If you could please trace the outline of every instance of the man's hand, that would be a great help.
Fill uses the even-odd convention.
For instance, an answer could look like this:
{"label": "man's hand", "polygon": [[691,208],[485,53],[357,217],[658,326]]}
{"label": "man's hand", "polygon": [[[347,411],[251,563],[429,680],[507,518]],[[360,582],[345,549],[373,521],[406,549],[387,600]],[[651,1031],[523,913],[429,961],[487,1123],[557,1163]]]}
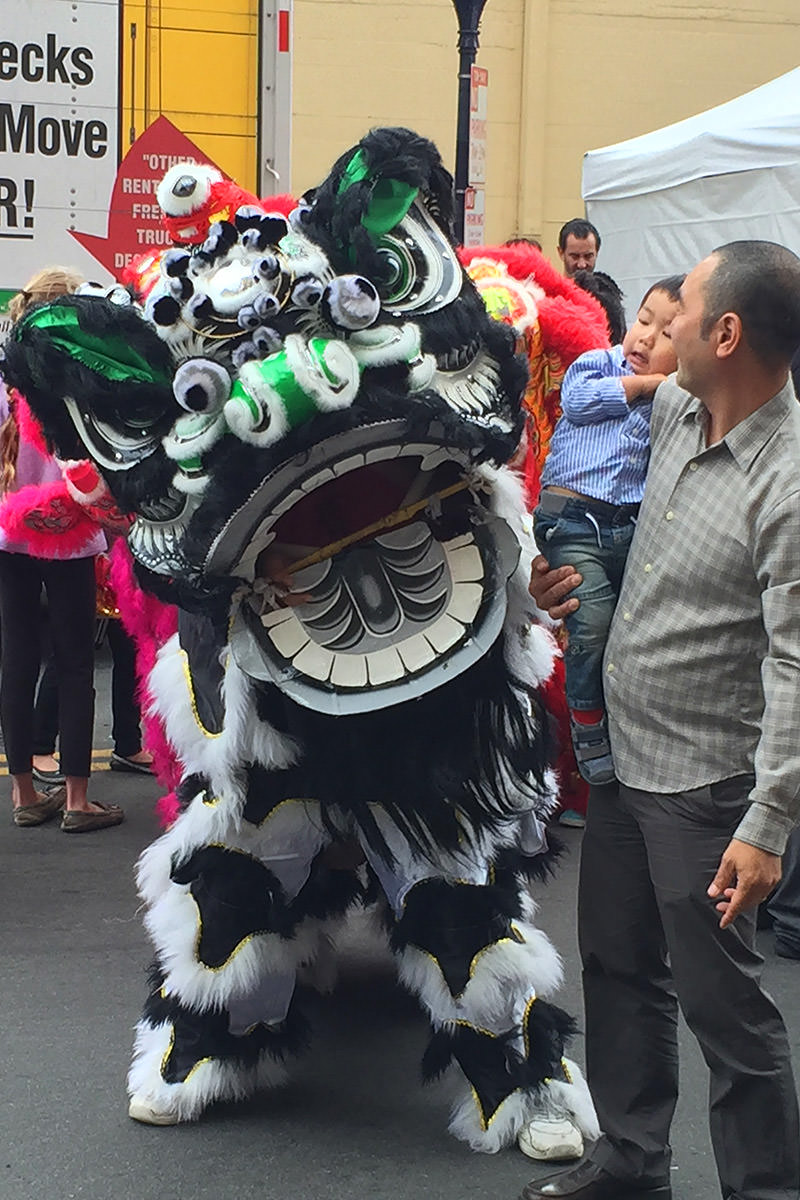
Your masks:
{"label": "man's hand", "polygon": [[272,597],[273,606],[282,607],[299,607],[311,599],[310,593],[292,591],[291,558],[280,550],[276,550],[272,547],[268,547],[259,554],[256,564],[256,579],[267,585],[271,585],[267,590]]}
{"label": "man's hand", "polygon": [[781,857],[733,838],[723,855],[715,877],[708,889],[708,895],[713,899],[721,897],[715,908],[721,913],[720,927],[725,928],[733,922],[740,912],[758,906],[772,891],[781,879]]}
{"label": "man's hand", "polygon": [[542,555],[537,555],[532,561],[530,592],[539,608],[548,612],[552,620],[560,620],[577,609],[580,601],[576,598],[565,599],[582,581],[582,576],[569,565],[551,570],[547,561]]}

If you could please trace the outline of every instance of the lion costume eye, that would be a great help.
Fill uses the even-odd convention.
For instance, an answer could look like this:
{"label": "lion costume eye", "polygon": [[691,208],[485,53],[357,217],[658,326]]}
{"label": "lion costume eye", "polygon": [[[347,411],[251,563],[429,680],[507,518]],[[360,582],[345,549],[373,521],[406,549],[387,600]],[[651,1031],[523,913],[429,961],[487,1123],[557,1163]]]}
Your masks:
{"label": "lion costume eye", "polygon": [[411,290],[416,276],[415,266],[412,257],[400,243],[387,238],[378,248],[378,253],[384,273],[381,291],[384,303],[388,305],[397,304],[406,298]]}
{"label": "lion costume eye", "polygon": [[176,399],[180,406],[190,412],[214,412],[220,410],[229,397],[231,388],[231,380],[227,371],[221,364],[205,359],[191,359],[181,365],[176,372],[173,382],[173,391]]}

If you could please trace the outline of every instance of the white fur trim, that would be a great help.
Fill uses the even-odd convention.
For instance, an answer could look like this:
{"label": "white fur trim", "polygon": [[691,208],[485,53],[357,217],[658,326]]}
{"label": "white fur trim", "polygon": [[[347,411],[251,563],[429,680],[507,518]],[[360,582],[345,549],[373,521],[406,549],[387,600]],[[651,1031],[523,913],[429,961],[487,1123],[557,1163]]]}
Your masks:
{"label": "white fur trim", "polygon": [[503,1102],[485,1125],[476,1100],[470,1088],[454,1106],[448,1128],[456,1138],[467,1143],[473,1150],[484,1153],[495,1153],[514,1143],[521,1129],[535,1114],[537,1103],[537,1092],[529,1090],[515,1091]]}
{"label": "white fur trim", "polygon": [[543,1090],[543,1097],[557,1109],[554,1115],[560,1115],[565,1110],[571,1116],[586,1140],[596,1140],[601,1134],[599,1123],[588,1085],[580,1068],[573,1060],[564,1059],[571,1081],[551,1080]]}
{"label": "white fur trim", "polygon": [[[175,163],[165,174],[156,189],[156,199],[162,210],[169,216],[174,217],[191,214],[204,206],[209,198],[212,183],[221,181],[222,175],[217,169],[208,165],[188,162]],[[191,176],[199,182],[192,195],[184,197],[174,196],[171,188],[184,176]]]}
{"label": "white fur trim", "polygon": [[522,1128],[530,1121],[538,1117],[552,1118],[564,1116],[565,1112],[572,1118],[586,1140],[594,1140],[601,1135],[597,1118],[588,1088],[578,1066],[565,1059],[574,1083],[550,1080],[540,1088],[516,1091],[503,1102],[485,1125],[474,1095],[470,1089],[466,1094],[462,1092],[453,1109],[449,1126],[450,1132],[458,1139],[467,1142],[473,1150],[485,1153],[495,1153],[507,1146],[514,1144]]}
{"label": "white fur trim", "polygon": [[401,363],[409,363],[419,358],[421,353],[421,333],[419,327],[413,323],[407,322],[399,326],[384,325],[362,330],[353,334],[348,343],[350,348],[360,364],[365,368],[379,367]]}
{"label": "white fur trim", "polygon": [[284,886],[288,900],[293,900],[308,877],[313,859],[328,839],[316,803],[290,800],[281,804],[258,827],[239,821],[239,803],[209,802],[198,796],[169,830],[142,854],[136,871],[140,895],[146,901],[145,926],[156,949],[165,975],[165,986],[184,1003],[200,1010],[225,1007],[232,998],[244,996],[258,987],[266,974],[294,972],[300,964],[313,963],[323,951],[320,922],[310,918],[301,923],[290,940],[273,933],[258,933],[242,941],[223,965],[211,969],[197,959],[202,916],[187,885],[174,883],[170,877],[173,862],[180,862],[210,843],[246,853],[272,870]]}
{"label": "white fur trim", "polygon": [[239,781],[242,762],[253,762],[278,769],[288,767],[296,761],[299,753],[297,742],[258,719],[251,681],[234,662],[227,649],[223,650],[225,669],[222,690],[225,712],[224,726],[218,736],[204,731],[194,713],[194,699],[189,682],[187,661],[176,634],[161,649],[149,678],[150,703],[149,711],[159,716],[164,724],[168,738],[187,773],[198,772],[208,777],[213,794],[229,802],[236,797],[243,799]]}
{"label": "white fur trim", "polygon": [[471,978],[459,996],[453,997],[438,965],[430,955],[413,946],[406,947],[399,956],[398,971],[402,983],[418,996],[429,1012],[435,1028],[453,1021],[465,1021],[498,1034],[519,1023],[532,991],[544,999],[553,995],[564,979],[561,959],[551,942],[542,931],[521,921],[512,921],[512,926],[524,939],[523,944],[506,939],[480,951],[473,961]]}
{"label": "white fur trim", "polygon": [[203,1061],[194,1068],[185,1082],[173,1084],[165,1082],[161,1071],[162,1063],[170,1047],[173,1026],[168,1022],[155,1026],[143,1021],[137,1024],[133,1059],[128,1076],[129,1096],[138,1098],[158,1112],[175,1113],[181,1122],[196,1120],[211,1103],[218,1100],[243,1100],[257,1090],[282,1085],[288,1076],[285,1067],[264,1052],[254,1066],[245,1068],[233,1063],[212,1059]]}
{"label": "white fur trim", "polygon": [[496,468],[484,463],[477,471],[490,495],[490,510],[505,520],[519,540],[521,551],[519,563],[516,571],[509,582],[509,613],[506,625],[520,626],[534,622],[549,629],[558,627],[559,622],[553,622],[547,613],[537,607],[529,590],[532,560],[539,552],[534,538],[531,517],[527,507],[522,476],[508,466]]}
{"label": "white fur trim", "polygon": [[186,495],[199,496],[205,491],[210,481],[210,476],[206,474],[190,475],[186,474],[182,471],[178,471],[172,480],[172,484],[175,489]]}
{"label": "white fur trim", "polygon": [[318,947],[317,929],[304,921],[289,940],[274,933],[255,934],[241,942],[226,962],[218,968],[208,968],[197,960],[197,943],[200,930],[200,913],[187,886],[174,884],[145,914],[145,926],[157,950],[165,976],[165,987],[184,1004],[198,1010],[223,1009],[232,998],[245,996],[260,986],[264,977],[272,973],[283,974],[294,971],[300,963],[314,960]]}

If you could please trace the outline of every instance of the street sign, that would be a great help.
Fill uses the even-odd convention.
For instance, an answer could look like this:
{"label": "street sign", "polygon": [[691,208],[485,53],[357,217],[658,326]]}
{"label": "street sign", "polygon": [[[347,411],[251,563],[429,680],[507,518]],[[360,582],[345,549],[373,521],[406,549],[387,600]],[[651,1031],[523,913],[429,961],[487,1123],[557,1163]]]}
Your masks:
{"label": "street sign", "polygon": [[479,246],[485,244],[485,190],[481,187],[467,187],[465,194],[465,214],[464,245],[468,247],[473,246]]}
{"label": "street sign", "polygon": [[471,71],[470,104],[470,131],[468,183],[472,186],[485,185],[486,181],[487,110],[488,106],[488,70],[472,64]]}
{"label": "street sign", "polygon": [[118,165],[119,60],[119,4],[101,0],[3,0],[0,37],[0,293],[17,291],[37,269],[58,264],[87,271],[92,259],[70,238],[70,230],[81,229],[97,235],[104,231],[110,194]]}

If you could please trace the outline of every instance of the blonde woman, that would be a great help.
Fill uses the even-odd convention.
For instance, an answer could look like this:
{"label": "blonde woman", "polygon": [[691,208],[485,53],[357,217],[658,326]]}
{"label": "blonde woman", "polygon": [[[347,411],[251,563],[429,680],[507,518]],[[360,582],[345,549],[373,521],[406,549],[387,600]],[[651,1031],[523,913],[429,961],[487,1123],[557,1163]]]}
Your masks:
{"label": "blonde woman", "polygon": [[[66,832],[84,832],[120,824],[124,814],[120,808],[88,800],[94,713],[95,555],[105,549],[105,538],[99,530],[79,547],[54,536],[47,551],[38,546],[35,557],[27,544],[15,541],[0,528],[0,631],[2,638],[2,674],[0,678],[0,713],[12,790],[14,824],[22,828],[40,825],[62,813],[61,828]],[[37,792],[32,775],[34,695],[40,662],[41,608],[41,587],[45,588],[59,685],[59,727],[62,768],[66,777],[65,786]],[[0,491],[3,496],[28,485],[39,486],[61,480],[61,465],[26,433],[26,424],[18,420],[16,407],[21,403],[1,390],[0,397]],[[76,290],[83,277],[59,266],[38,272],[11,301],[10,312],[15,323],[32,307]]]}

